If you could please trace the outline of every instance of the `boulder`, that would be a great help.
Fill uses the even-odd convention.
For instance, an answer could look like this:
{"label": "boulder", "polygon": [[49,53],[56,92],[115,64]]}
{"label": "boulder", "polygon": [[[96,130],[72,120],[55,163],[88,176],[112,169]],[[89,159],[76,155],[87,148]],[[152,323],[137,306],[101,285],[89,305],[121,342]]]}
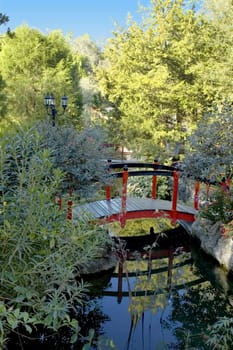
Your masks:
{"label": "boulder", "polygon": [[215,258],[219,263],[222,266],[229,271],[233,271],[233,239],[229,236],[224,234],[223,225],[221,222],[214,223],[210,221],[200,217],[199,216],[193,224],[192,223],[191,232],[192,236],[196,237],[200,241],[201,247],[205,252]]}
{"label": "boulder", "polygon": [[117,258],[116,256],[112,254],[111,256],[100,258],[96,258],[91,261],[88,266],[83,266],[79,271],[80,275],[89,275],[110,270],[116,267],[117,263]]}

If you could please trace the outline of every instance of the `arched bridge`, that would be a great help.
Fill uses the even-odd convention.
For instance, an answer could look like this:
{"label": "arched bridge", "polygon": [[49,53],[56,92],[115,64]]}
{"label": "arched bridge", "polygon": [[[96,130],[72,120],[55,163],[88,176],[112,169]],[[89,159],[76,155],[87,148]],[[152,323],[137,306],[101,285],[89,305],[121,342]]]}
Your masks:
{"label": "arched bridge", "polygon": [[[157,162],[147,163],[128,161],[129,162],[108,161],[107,165],[107,169],[109,181],[107,182],[105,199],[84,204],[85,205],[75,206],[72,213],[74,219],[87,219],[102,220],[105,222],[119,221],[123,228],[127,220],[133,219],[154,218],[164,217],[169,218],[174,222],[180,220],[188,222],[193,222],[198,209],[198,202],[199,184],[197,181],[194,183],[193,200],[192,206],[178,203],[179,185],[179,177],[180,173],[179,169],[173,166],[169,166],[158,164]],[[143,198],[132,196],[127,193],[128,179],[133,176],[147,176],[151,177],[151,196]],[[159,176],[164,176],[172,179],[172,197],[170,201],[157,198],[157,180]],[[122,186],[120,196],[116,197],[111,197],[111,187],[114,178],[120,178]]]}

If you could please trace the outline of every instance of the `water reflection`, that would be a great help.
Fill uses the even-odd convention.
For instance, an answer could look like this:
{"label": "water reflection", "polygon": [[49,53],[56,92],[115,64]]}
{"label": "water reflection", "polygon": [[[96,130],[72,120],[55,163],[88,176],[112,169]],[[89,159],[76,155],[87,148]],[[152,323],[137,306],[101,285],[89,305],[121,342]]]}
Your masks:
{"label": "water reflection", "polygon": [[[122,297],[127,297],[148,296],[158,294],[164,294],[168,292],[173,288],[182,288],[183,284],[180,286],[173,286],[172,277],[172,272],[174,275],[174,269],[179,268],[186,265],[190,265],[192,263],[192,259],[188,258],[181,261],[178,256],[185,253],[190,252],[189,245],[187,245],[176,248],[171,247],[167,249],[148,249],[143,252],[137,251],[118,251],[119,262],[118,263],[118,271],[111,276],[117,278],[117,291],[111,290],[105,290],[104,295],[109,296],[117,296],[118,303],[122,302]],[[127,285],[123,291],[123,283]]]}
{"label": "water reflection", "polygon": [[[143,251],[119,251],[119,263],[116,269],[112,274],[109,283],[103,290],[103,294],[99,299],[99,304],[104,314],[108,315],[109,321],[103,323],[102,330],[101,345],[96,349],[141,350],[170,349],[209,349],[206,344],[208,337],[208,325],[212,325],[219,317],[232,315],[232,282],[224,271],[212,259],[201,252],[198,245],[186,242],[176,247],[171,246],[167,249],[152,249],[148,248]],[[111,347],[107,347],[104,339],[111,339]]]}
{"label": "water reflection", "polygon": [[[129,318],[128,325],[124,331],[125,344],[117,339],[116,344],[119,349],[153,349],[157,346],[165,346],[167,340],[173,341],[173,336],[170,331],[163,334],[165,330],[162,321],[171,306],[173,295],[175,291],[183,290],[185,285],[196,285],[204,280],[192,275],[191,269],[193,262],[190,256],[189,244],[177,247],[170,247],[167,249],[147,249],[141,252],[121,251],[119,255],[119,263],[116,272],[112,275],[111,284],[104,292],[105,297],[115,297],[118,304],[122,302],[123,298],[126,298],[128,306],[123,310],[119,310],[121,317]],[[111,319],[113,322],[113,314],[117,313],[117,310],[112,311]]]}
{"label": "water reflection", "polygon": [[65,330],[58,337],[52,336],[42,339],[36,343],[14,338],[9,343],[9,349],[35,349],[82,350],[90,328],[96,332],[92,342],[91,350],[182,350],[186,349],[207,350],[214,349],[207,347],[206,342],[209,336],[208,326],[213,324],[219,317],[232,316],[233,294],[233,284],[227,273],[211,258],[203,253],[196,242],[189,242],[183,231],[178,240],[174,240],[174,235],[170,240],[160,241],[160,245],[155,247],[148,245],[142,249],[134,250],[124,245],[120,246],[117,251],[119,261],[115,270],[88,277],[91,287],[87,305],[78,311],[76,316],[79,321],[82,336],[76,344],[71,347],[68,342],[69,338]]}

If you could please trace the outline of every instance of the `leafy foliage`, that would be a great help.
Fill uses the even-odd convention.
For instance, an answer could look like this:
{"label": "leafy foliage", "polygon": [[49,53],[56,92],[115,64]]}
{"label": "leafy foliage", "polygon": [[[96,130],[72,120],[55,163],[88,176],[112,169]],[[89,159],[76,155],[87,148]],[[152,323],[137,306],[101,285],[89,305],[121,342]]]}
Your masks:
{"label": "leafy foliage", "polygon": [[231,222],[233,219],[233,201],[229,195],[225,191],[221,190],[217,190],[215,193],[215,200],[206,207],[199,210],[200,215],[205,218],[213,222],[214,223],[220,221],[224,224]]}
{"label": "leafy foliage", "polygon": [[[0,13],[0,26],[4,24],[5,25],[9,22],[9,18],[6,14]],[[13,35],[12,32],[11,32],[9,27],[8,26],[7,31],[8,36],[12,36]]]}
{"label": "leafy foliage", "polygon": [[8,103],[8,112],[6,116],[7,120],[18,124],[24,121],[30,121],[34,118],[41,119],[45,117],[45,112],[43,106],[43,97],[48,92],[53,92],[59,101],[64,94],[69,95],[69,105],[66,119],[80,125],[81,123],[79,116],[81,112],[81,107],[82,103],[79,86],[79,70],[77,62],[72,53],[71,48],[66,40],[59,31],[55,31],[46,36],[42,34],[37,30],[29,28],[27,25],[16,28],[13,38],[6,37],[2,45],[0,53],[0,61],[1,73],[6,85],[3,91],[7,95]]}
{"label": "leafy foliage", "polygon": [[85,198],[89,196],[93,196],[101,187],[106,177],[105,162],[108,157],[108,150],[104,146],[105,135],[103,131],[97,127],[93,128],[89,127],[79,132],[71,128],[60,127],[56,128],[50,128],[46,123],[38,125],[38,131],[42,136],[42,142],[40,146],[51,149],[51,158],[55,168],[59,168],[64,172],[65,176],[62,186],[62,191],[69,189],[73,190],[79,198]]}
{"label": "leafy foliage", "polygon": [[233,164],[232,143],[232,133],[233,125],[232,110],[226,107],[221,111],[204,115],[202,119],[198,124],[196,129],[188,139],[186,146],[185,158],[182,164],[185,176],[188,176],[208,183],[213,183],[216,188],[213,198],[210,198],[210,204],[206,207],[200,209],[200,215],[214,222],[220,221],[225,224],[230,222],[233,218],[233,202],[229,192],[224,191],[220,186],[222,178],[229,179],[232,177]]}
{"label": "leafy foliage", "polygon": [[232,346],[233,321],[232,317],[221,317],[210,327],[209,328],[209,338],[207,342],[207,345],[212,349],[219,349],[230,350]]}
{"label": "leafy foliage", "polygon": [[[120,118],[115,121],[115,137],[121,134],[124,143],[142,154],[150,155],[155,154],[159,151],[169,153],[170,157],[185,139],[187,130],[192,127],[200,117],[205,109],[215,100],[216,91],[212,84],[205,86],[200,73],[206,65],[209,56],[215,55],[215,49],[214,44],[210,44],[214,39],[214,31],[207,18],[199,14],[184,1],[161,0],[151,2],[151,7],[148,11],[142,26],[132,21],[127,29],[115,31],[115,37],[110,40],[104,51],[105,63],[96,70],[102,92],[120,111]],[[112,129],[112,118],[110,122]]]}
{"label": "leafy foliage", "polygon": [[80,268],[85,265],[98,254],[99,248],[104,246],[107,240],[105,231],[97,226],[82,222],[75,225],[71,222],[66,220],[66,211],[60,210],[53,199],[63,180],[62,171],[53,167],[49,150],[41,147],[41,139],[37,132],[30,130],[26,133],[20,132],[12,139],[8,137],[1,144],[0,172],[1,178],[1,196],[0,209],[1,213],[0,232],[2,246],[0,258],[2,268],[0,274],[1,288],[0,318],[1,344],[2,348],[9,330],[17,331],[23,327],[29,334],[39,325],[55,331],[64,326],[70,327],[77,334],[79,330],[78,321],[71,318],[71,310],[75,311],[75,307],[81,307],[88,287],[78,279]]}
{"label": "leafy foliage", "polygon": [[[6,159],[7,169],[5,169],[4,190],[10,191],[20,184],[17,176],[19,168],[24,167],[26,171],[36,146],[38,149],[49,150],[48,156],[55,169],[60,169],[63,173],[63,179],[58,186],[58,190],[63,194],[70,190],[74,191],[78,198],[92,196],[101,188],[101,183],[103,183],[107,174],[105,170],[105,160],[107,159],[108,149],[103,146],[105,135],[99,128],[92,128],[84,129],[82,132],[78,132],[72,128],[58,127],[53,127],[47,123],[40,123],[31,128],[26,131],[23,129],[19,130],[12,138],[12,142],[6,144]],[[21,175],[27,177],[27,173]],[[46,181],[46,175],[44,175],[44,181]],[[54,189],[54,195],[56,194]]]}
{"label": "leafy foliage", "polygon": [[[140,177],[135,177],[129,178],[128,183],[127,189],[128,193],[132,195],[136,195],[138,197],[149,197],[150,199],[152,192],[152,181],[151,177],[142,176]],[[161,199],[167,199],[169,196],[168,180],[164,177],[158,177],[157,182],[158,180],[158,187],[157,185],[158,190],[157,197]]]}
{"label": "leafy foliage", "polygon": [[186,173],[194,177],[204,180],[220,181],[223,176],[227,178],[232,176],[233,162],[233,156],[232,151],[233,145],[232,141],[233,119],[231,109],[227,108],[225,111],[207,114],[203,116],[202,120],[198,124],[196,129],[187,140],[185,158],[183,165],[183,167]]}
{"label": "leafy foliage", "polygon": [[128,220],[125,225],[124,228],[121,227],[119,222],[114,222],[110,224],[109,225],[109,229],[114,236],[127,236],[148,235],[150,232],[150,228],[153,227],[155,232],[157,233],[166,231],[170,229],[174,228],[171,223],[170,219],[162,218],[156,219],[147,219],[139,220],[141,219],[132,220]]}

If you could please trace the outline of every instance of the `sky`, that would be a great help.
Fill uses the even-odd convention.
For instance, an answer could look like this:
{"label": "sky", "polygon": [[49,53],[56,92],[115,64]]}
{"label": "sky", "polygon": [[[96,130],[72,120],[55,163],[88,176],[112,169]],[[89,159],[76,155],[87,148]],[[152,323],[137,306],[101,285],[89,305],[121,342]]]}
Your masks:
{"label": "sky", "polygon": [[[27,24],[29,27],[39,29],[42,33],[46,33],[56,29],[61,29],[64,35],[71,33],[74,38],[87,34],[97,43],[105,42],[106,39],[112,36],[112,32],[115,28],[115,22],[124,27],[126,26],[127,15],[130,13],[135,21],[140,21],[141,15],[138,11],[139,5],[148,6],[151,0],[55,0],[0,0],[0,13],[6,14],[10,20],[6,26],[14,30],[18,25]],[[1,32],[5,29],[2,25]]]}

